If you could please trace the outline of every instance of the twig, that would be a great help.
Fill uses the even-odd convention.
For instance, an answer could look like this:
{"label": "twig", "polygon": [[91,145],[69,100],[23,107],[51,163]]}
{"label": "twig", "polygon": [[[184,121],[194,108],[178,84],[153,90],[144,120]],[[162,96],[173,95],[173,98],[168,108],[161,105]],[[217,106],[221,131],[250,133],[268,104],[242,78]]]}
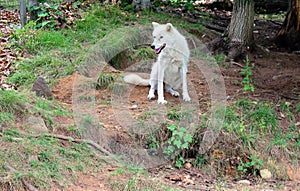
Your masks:
{"label": "twig", "polygon": [[232,61],[231,60],[231,64],[236,65],[242,68],[244,68],[244,66],[236,62]]}
{"label": "twig", "polygon": [[[32,185],[22,178],[21,179],[22,183],[31,191],[39,191],[37,188]],[[9,165],[6,165],[7,168],[12,172],[16,172],[18,171]]]}

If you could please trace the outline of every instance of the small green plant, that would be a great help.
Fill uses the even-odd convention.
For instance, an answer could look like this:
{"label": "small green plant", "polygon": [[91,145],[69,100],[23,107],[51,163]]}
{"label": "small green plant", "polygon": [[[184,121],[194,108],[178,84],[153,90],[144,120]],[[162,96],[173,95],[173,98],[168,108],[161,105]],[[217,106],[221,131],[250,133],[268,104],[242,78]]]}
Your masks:
{"label": "small green plant", "polygon": [[173,108],[173,109],[167,112],[167,117],[172,120],[180,120],[181,119],[181,115],[177,110],[177,108]]}
{"label": "small green plant", "polygon": [[201,167],[202,166],[207,162],[204,156],[204,155],[199,154],[196,159],[195,161],[195,165],[196,165]]}
{"label": "small green plant", "polygon": [[274,108],[268,103],[258,103],[252,110],[248,111],[247,119],[250,124],[248,125],[254,129],[263,130],[263,131],[270,130],[270,128],[274,128],[277,127],[277,117],[275,113]]}
{"label": "small green plant", "polygon": [[189,144],[193,142],[193,139],[191,134],[186,132],[188,131],[186,129],[182,127],[178,127],[174,125],[172,125],[167,127],[168,130],[171,131],[172,135],[171,136],[168,140],[167,142],[168,144],[167,148],[164,150],[164,154],[165,154],[171,158],[171,159],[175,159],[175,166],[179,168],[180,168],[184,165],[185,161],[184,157],[180,155],[183,150],[185,150],[189,149]]}
{"label": "small green plant", "polygon": [[251,77],[253,74],[251,70],[253,68],[249,66],[249,59],[247,55],[246,60],[245,67],[242,71],[241,74],[245,76],[242,82],[244,86],[244,90],[247,91],[249,91],[254,92],[254,90],[253,81]]}
{"label": "small green plant", "polygon": [[189,11],[192,12],[196,11],[195,10],[195,8],[193,4],[195,2],[192,0],[186,0],[188,1],[184,1],[184,3],[183,7]]}
{"label": "small green plant", "polygon": [[214,57],[218,65],[225,67],[228,66],[224,63],[225,55],[223,54],[216,54],[218,55],[214,55]]}
{"label": "small green plant", "polygon": [[103,89],[107,88],[110,84],[114,82],[116,78],[116,75],[115,74],[107,73],[100,73],[100,74],[97,81],[96,88],[97,89]]}
{"label": "small green plant", "polygon": [[242,160],[240,161],[241,163],[238,167],[237,169],[240,171],[244,174],[248,172],[252,175],[256,175],[257,170],[258,170],[264,165],[262,161],[255,155],[251,155],[249,160],[251,161],[247,162],[243,162]]}
{"label": "small green plant", "polygon": [[137,57],[142,60],[154,59],[155,58],[155,54],[153,50],[149,47],[141,47],[143,48],[139,48],[137,51]]}
{"label": "small green plant", "polygon": [[298,103],[295,107],[295,111],[298,113],[300,113],[300,103]]}
{"label": "small green plant", "polygon": [[39,28],[47,27],[53,29],[57,26],[57,22],[56,24],[55,19],[56,18],[61,15],[62,15],[62,13],[59,9],[59,5],[50,5],[46,6],[42,4],[42,5],[37,6],[33,6],[29,8],[30,11],[34,11],[37,12],[38,18],[36,27]]}

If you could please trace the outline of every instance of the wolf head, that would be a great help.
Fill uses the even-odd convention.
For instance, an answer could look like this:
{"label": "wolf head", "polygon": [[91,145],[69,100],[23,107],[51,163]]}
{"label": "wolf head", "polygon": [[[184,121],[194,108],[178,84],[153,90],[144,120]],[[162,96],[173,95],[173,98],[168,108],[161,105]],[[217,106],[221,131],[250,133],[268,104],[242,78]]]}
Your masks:
{"label": "wolf head", "polygon": [[164,24],[160,24],[155,22],[152,22],[153,27],[153,31],[152,36],[153,34],[153,43],[151,44],[151,48],[154,49],[156,54],[160,54],[166,47],[171,47],[174,42],[174,40],[173,36],[175,28],[173,27],[171,23]]}

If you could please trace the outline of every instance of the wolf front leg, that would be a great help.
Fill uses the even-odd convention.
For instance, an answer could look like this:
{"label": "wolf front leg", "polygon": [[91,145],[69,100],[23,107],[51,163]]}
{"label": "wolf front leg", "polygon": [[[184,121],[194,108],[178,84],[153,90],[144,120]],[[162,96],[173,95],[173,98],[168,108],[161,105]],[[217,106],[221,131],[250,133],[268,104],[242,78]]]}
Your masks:
{"label": "wolf front leg", "polygon": [[148,95],[148,99],[150,99],[150,100],[155,98],[155,95],[154,95],[156,88],[157,90],[158,76],[158,63],[156,62],[154,63],[153,64],[150,76],[150,89]]}
{"label": "wolf front leg", "polygon": [[165,66],[166,64],[162,62],[158,62],[157,84],[158,83],[157,89],[158,97],[158,104],[166,104],[167,102],[164,98],[164,91],[163,84],[164,76]]}
{"label": "wolf front leg", "polygon": [[181,72],[182,78],[182,88],[183,92],[182,94],[183,96],[183,100],[189,102],[191,101],[191,98],[189,96],[187,86],[187,67],[184,65],[182,68],[182,74]]}
{"label": "wolf front leg", "polygon": [[155,95],[154,95],[156,88],[157,84],[157,80],[153,79],[150,79],[150,89],[148,95],[148,99],[150,100],[155,98]]}

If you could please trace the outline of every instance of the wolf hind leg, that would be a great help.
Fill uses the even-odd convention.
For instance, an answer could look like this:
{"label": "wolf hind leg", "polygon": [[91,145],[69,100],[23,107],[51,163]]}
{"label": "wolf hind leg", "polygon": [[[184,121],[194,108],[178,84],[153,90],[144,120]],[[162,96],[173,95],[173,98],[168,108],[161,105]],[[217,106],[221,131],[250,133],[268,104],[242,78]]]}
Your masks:
{"label": "wolf hind leg", "polygon": [[179,92],[175,91],[174,89],[169,86],[168,85],[165,89],[165,91],[171,94],[172,96],[177,97],[180,95]]}

